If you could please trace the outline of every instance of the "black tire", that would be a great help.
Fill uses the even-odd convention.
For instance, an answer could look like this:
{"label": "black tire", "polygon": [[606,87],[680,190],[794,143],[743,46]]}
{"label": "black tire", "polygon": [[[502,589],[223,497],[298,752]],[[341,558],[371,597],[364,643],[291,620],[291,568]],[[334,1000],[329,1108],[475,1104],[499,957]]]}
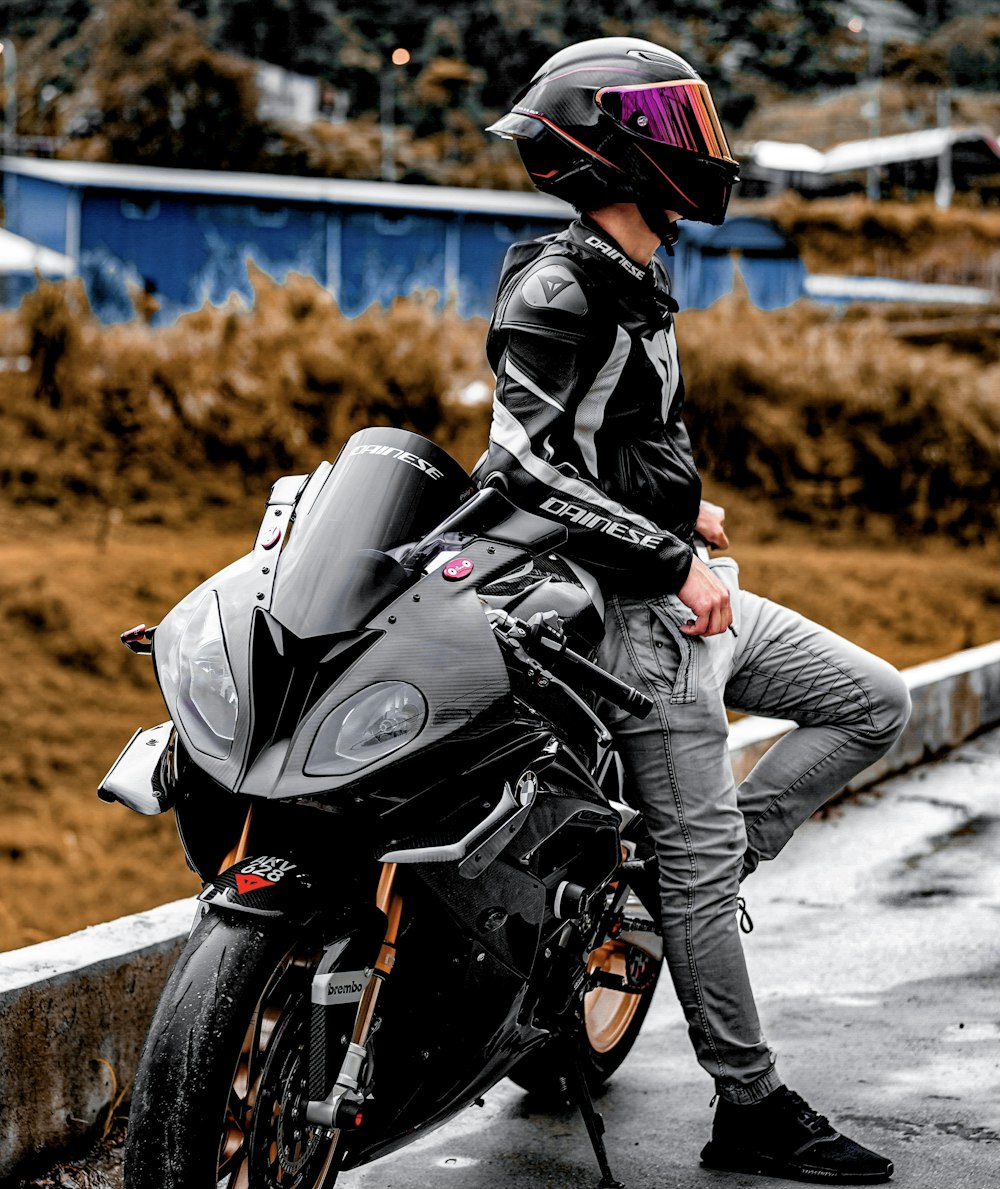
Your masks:
{"label": "black tire", "polygon": [[[596,964],[612,973],[622,974],[631,962],[633,976],[645,988],[637,993],[620,992],[607,988],[595,988],[585,996],[583,1015],[577,1027],[576,1041],[581,1054],[583,1067],[591,1093],[596,1092],[620,1066],[634,1046],[651,1005],[662,968],[662,959],[655,959],[619,941],[611,941],[591,955],[591,965]],[[508,1076],[521,1088],[542,1100],[560,1102],[566,1099],[565,1071],[553,1064],[551,1046],[547,1043],[523,1058]]]}
{"label": "black tire", "polygon": [[150,1028],[135,1083],[125,1147],[125,1185],[130,1189],[220,1189],[247,1183],[261,1189],[321,1189],[336,1161],[333,1145],[320,1130],[307,1126],[294,1112],[300,1109],[311,975],[320,954],[278,927],[263,928],[251,919],[210,914],[198,924],[168,980]]}

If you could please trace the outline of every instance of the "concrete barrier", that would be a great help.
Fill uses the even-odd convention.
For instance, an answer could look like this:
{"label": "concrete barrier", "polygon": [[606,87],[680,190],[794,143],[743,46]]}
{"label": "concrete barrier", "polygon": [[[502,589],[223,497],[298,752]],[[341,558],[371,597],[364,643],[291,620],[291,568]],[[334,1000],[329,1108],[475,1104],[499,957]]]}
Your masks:
{"label": "concrete barrier", "polygon": [[[185,939],[194,914],[194,900],[185,900],[0,956],[0,1183],[23,1173],[35,1162],[99,1135],[118,1095],[130,1089],[148,1025],[164,980]],[[999,641],[904,671],[915,706],[909,724],[891,751],[854,783],[858,787],[917,764],[1000,721],[1000,645]],[[735,773],[740,780],[769,746],[795,724],[748,717],[732,725],[730,751]]]}
{"label": "concrete barrier", "polygon": [[131,1087],[145,1036],[162,986],[181,948],[194,915],[194,900],[184,900],[94,927],[64,937],[0,955],[0,1185],[38,1163],[51,1163],[52,1154],[100,1135],[120,1094]]}

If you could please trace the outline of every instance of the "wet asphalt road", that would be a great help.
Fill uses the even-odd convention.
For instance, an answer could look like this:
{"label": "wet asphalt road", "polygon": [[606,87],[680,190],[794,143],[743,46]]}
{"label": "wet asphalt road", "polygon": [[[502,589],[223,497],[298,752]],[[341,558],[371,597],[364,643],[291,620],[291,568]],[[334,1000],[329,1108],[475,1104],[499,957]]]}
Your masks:
{"label": "wet asphalt road", "polygon": [[[1000,730],[994,730],[934,763],[882,784],[821,821],[808,823],[774,863],[764,865],[744,886],[756,931],[744,941],[762,1020],[785,1080],[846,1133],[896,1161],[895,1184],[906,1189],[994,1189],[1000,1180]],[[664,979],[638,1046],[600,1099],[614,1172],[631,1189],[730,1189],[789,1185],[785,1180],[709,1172],[699,1167],[698,1152],[710,1134],[712,1083],[694,1062],[668,979]],[[599,1178],[579,1116],[538,1110],[522,1092],[506,1081],[489,1093],[486,1103],[402,1151],[338,1179],[338,1189],[515,1189],[596,1187]],[[95,1186],[120,1187],[115,1171],[104,1165]]]}
{"label": "wet asphalt road", "polygon": [[[908,1189],[991,1189],[1000,1183],[1000,734],[996,729],[938,762],[884,783],[823,821],[808,823],[775,862],[763,866],[744,886],[756,927],[745,947],[763,1024],[785,1080],[844,1131],[895,1161],[895,1184]],[[636,1049],[601,1099],[615,1175],[631,1189],[728,1189],[788,1185],[787,1181],[710,1172],[699,1167],[698,1154],[710,1131],[712,1085],[693,1060],[680,1011],[665,979]],[[478,1189],[596,1186],[598,1180],[582,1125],[574,1114],[535,1113],[523,1093],[507,1081],[492,1091],[483,1110],[472,1110],[413,1147],[337,1181],[345,1189],[413,1189],[433,1185]]]}

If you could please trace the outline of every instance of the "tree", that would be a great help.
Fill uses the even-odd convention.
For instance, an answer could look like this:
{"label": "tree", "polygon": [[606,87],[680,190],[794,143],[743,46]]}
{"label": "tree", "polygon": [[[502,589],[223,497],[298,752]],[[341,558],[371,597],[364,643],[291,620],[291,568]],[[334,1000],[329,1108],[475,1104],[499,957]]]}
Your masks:
{"label": "tree", "polygon": [[94,90],[101,115],[95,138],[106,145],[106,156],[115,162],[203,168],[250,168],[256,163],[263,134],[256,115],[257,93],[251,65],[212,49],[203,37],[196,19],[178,9],[176,0],[112,0],[104,16],[102,34],[93,59]]}

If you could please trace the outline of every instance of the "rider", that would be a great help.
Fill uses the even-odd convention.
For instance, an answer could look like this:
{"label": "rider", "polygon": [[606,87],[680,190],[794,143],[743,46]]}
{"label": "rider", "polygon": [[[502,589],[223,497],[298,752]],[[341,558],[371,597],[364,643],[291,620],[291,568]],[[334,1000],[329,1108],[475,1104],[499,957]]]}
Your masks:
{"label": "rider", "polygon": [[[761,1030],[743,956],[736,914],[740,880],[780,851],[798,825],[893,744],[909,714],[908,690],[893,667],[790,610],[739,588],[736,561],[697,556],[696,540],[727,548],[723,510],[705,501],[681,413],[684,396],[667,274],[654,252],[674,242],[679,218],[722,224],[738,171],[706,85],[683,58],[651,42],[617,36],[579,43],[549,58],[490,132],[514,140],[534,185],[576,206],[581,215],[561,233],[510,248],[487,344],[497,381],[489,448],[476,471],[477,480],[501,482],[516,503],[559,521],[569,529],[569,555],[598,571],[609,600],[600,663],[653,698],[657,710],[645,722],[604,707],[654,840],[659,863],[665,954],[698,1060],[715,1080],[719,1102],[702,1160],[709,1167],[832,1182],[879,1182],[892,1176],[892,1163],[842,1135],[783,1084]],[[726,708],[794,720],[800,725],[773,746],[738,787],[728,760]]]}

